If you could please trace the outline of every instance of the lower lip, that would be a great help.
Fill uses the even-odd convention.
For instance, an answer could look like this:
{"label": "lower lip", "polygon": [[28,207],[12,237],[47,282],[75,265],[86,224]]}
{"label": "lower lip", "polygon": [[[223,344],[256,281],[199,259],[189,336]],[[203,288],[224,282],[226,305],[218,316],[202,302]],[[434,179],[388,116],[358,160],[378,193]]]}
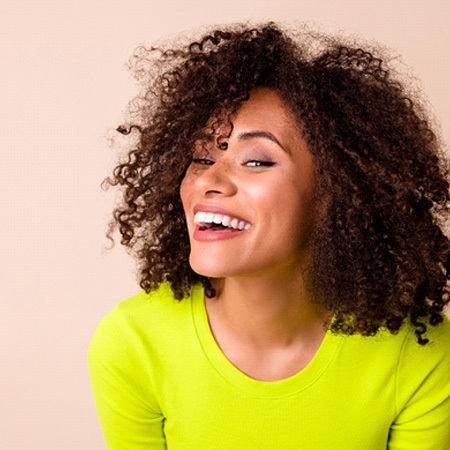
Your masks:
{"label": "lower lip", "polygon": [[209,242],[213,241],[230,239],[239,236],[247,230],[238,230],[229,228],[225,229],[213,230],[205,229],[207,230],[201,230],[197,225],[194,231],[193,238],[197,241],[204,241]]}

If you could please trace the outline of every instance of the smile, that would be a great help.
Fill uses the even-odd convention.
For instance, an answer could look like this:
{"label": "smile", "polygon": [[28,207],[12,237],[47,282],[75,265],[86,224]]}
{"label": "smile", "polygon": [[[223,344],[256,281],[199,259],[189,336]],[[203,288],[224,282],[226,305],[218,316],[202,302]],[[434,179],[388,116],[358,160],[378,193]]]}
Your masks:
{"label": "smile", "polygon": [[199,226],[201,231],[208,230],[221,230],[226,229],[237,230],[241,231],[250,229],[251,224],[243,220],[226,215],[209,212],[200,211],[195,214],[194,219],[194,223]]}

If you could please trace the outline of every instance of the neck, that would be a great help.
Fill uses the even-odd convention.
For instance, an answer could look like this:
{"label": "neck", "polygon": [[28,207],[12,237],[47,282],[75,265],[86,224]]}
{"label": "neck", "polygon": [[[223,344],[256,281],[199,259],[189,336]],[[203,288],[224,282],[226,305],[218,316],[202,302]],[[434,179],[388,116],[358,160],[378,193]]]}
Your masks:
{"label": "neck", "polygon": [[240,341],[262,348],[286,347],[298,341],[307,341],[324,335],[326,313],[311,301],[311,296],[306,287],[303,274],[293,275],[279,274],[271,277],[235,278],[229,278],[213,280],[213,285],[217,293],[217,297],[207,300],[207,309],[213,331],[219,334],[231,334],[239,337]]}

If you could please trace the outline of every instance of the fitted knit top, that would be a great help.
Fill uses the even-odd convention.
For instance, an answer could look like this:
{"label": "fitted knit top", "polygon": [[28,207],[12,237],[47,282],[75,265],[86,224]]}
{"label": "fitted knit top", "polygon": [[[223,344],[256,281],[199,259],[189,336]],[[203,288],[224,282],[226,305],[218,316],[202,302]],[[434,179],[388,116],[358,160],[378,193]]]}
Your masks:
{"label": "fitted knit top", "polygon": [[411,326],[405,324],[396,336],[384,330],[373,337],[335,335],[328,331],[315,356],[302,371],[286,379],[268,382],[255,380],[243,373],[226,358],[215,341],[209,326],[202,287],[194,285],[189,298],[176,302],[168,284],[164,284],[150,294],[142,292],[125,301],[103,318],[92,339],[89,349],[89,366],[95,400],[108,449],[113,450],[235,450],[450,450],[450,324],[447,319],[436,327],[430,327],[427,336],[431,342],[425,346],[418,345]]}

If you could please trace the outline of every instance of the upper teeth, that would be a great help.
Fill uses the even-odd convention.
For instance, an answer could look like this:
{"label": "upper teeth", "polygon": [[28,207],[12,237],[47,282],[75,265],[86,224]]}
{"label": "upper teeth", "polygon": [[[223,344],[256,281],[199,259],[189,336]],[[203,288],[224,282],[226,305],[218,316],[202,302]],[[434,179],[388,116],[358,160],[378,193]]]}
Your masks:
{"label": "upper teeth", "polygon": [[220,214],[210,213],[200,211],[195,214],[194,219],[194,223],[198,225],[208,224],[213,223],[217,224],[221,224],[226,227],[229,227],[240,230],[248,230],[251,226],[251,224],[239,219],[230,217],[230,216]]}

